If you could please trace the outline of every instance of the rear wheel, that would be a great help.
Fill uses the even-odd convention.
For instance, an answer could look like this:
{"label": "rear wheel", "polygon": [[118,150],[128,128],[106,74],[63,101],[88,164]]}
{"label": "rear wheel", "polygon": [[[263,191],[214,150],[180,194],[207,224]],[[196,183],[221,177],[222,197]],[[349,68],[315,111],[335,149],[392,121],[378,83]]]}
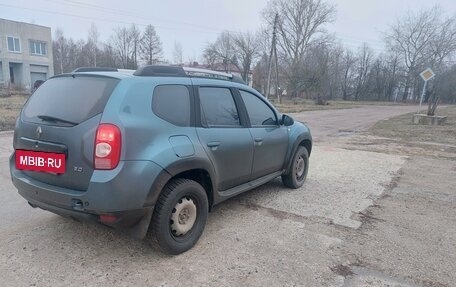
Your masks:
{"label": "rear wheel", "polygon": [[291,168],[288,174],[282,176],[282,181],[285,186],[295,189],[301,187],[305,181],[307,174],[308,170],[309,158],[308,152],[306,148],[302,146],[299,146],[295,154],[292,159]]}
{"label": "rear wheel", "polygon": [[153,234],[160,248],[166,253],[176,255],[185,252],[195,245],[202,233],[207,219],[208,211],[208,201],[206,192],[200,184],[192,180],[184,179],[174,179],[165,186],[157,202],[152,219],[152,228]]}

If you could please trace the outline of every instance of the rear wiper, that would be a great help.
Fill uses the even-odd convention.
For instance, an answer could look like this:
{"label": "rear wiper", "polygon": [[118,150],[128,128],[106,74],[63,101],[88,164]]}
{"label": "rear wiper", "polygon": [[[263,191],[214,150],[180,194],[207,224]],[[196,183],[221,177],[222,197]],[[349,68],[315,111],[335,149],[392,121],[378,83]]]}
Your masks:
{"label": "rear wiper", "polygon": [[74,126],[78,124],[79,123],[77,123],[63,119],[51,116],[43,115],[38,115],[37,118],[38,118],[45,121],[54,122],[59,122],[73,125]]}

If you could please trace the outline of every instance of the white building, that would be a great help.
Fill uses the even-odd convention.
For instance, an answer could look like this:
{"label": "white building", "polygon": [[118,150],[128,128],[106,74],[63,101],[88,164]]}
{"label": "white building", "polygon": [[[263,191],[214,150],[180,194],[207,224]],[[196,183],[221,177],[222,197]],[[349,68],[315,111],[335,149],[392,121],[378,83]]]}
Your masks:
{"label": "white building", "polygon": [[51,28],[37,25],[3,19],[0,18],[0,86],[9,87],[15,87],[27,89],[31,88],[36,80],[45,80],[54,74],[53,63],[52,45]]}

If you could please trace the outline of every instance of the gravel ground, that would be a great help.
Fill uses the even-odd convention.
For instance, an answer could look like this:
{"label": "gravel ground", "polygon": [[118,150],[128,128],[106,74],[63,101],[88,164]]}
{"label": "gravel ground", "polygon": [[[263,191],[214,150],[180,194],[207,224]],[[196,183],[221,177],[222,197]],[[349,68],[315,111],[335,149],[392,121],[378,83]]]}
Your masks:
{"label": "gravel ground", "polygon": [[[345,238],[341,253],[349,256],[354,264],[365,268],[360,270],[382,270],[383,276],[392,281],[407,282],[421,286],[455,286],[456,278],[456,191],[454,187],[456,182],[456,161],[445,160],[421,157],[413,157],[404,164],[400,172],[401,176],[395,188],[385,194],[382,199],[378,201],[364,212],[368,217],[360,228]],[[400,286],[410,286],[402,284],[394,283]],[[370,285],[358,285],[352,284],[356,286],[372,286]]]}
{"label": "gravel ground", "polygon": [[[369,107],[356,109],[357,118],[353,118],[354,110],[308,112],[296,115],[297,119],[308,121],[317,140],[311,156],[311,164],[307,182],[300,190],[285,189],[278,180],[216,206],[211,214],[202,237],[193,249],[181,255],[172,257],[163,255],[146,241],[136,241],[120,233],[99,225],[75,222],[29,206],[17,193],[11,183],[7,163],[11,148],[11,135],[7,133],[0,134],[0,199],[6,204],[0,211],[0,286],[183,286],[319,286],[451,286],[456,281],[455,254],[455,197],[454,188],[455,162],[395,155],[341,148],[345,139],[353,137],[352,132],[347,135],[343,131],[362,131],[380,119],[411,111],[414,107]],[[427,173],[428,168],[445,168],[446,173]]]}

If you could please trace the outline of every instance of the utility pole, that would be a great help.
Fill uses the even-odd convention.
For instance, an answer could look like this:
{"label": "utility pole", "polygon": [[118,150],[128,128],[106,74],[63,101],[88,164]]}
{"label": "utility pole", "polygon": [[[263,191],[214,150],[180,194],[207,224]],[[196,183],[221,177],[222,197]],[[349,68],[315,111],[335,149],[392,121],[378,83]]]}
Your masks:
{"label": "utility pole", "polygon": [[268,98],[269,96],[271,80],[272,67],[273,61],[273,57],[275,57],[275,61],[276,76],[275,74],[276,79],[276,83],[275,90],[278,102],[279,104],[280,102],[280,97],[278,89],[278,67],[277,50],[276,46],[277,38],[276,34],[277,34],[278,17],[279,17],[278,13],[276,13],[274,21],[273,29],[272,38],[271,48],[269,56],[268,81],[267,79],[266,97]]}
{"label": "utility pole", "polygon": [[274,42],[274,46],[275,64],[276,79],[275,86],[275,90],[277,98],[277,103],[280,104],[281,102],[281,95],[279,93],[279,84],[278,61],[276,45]]}

